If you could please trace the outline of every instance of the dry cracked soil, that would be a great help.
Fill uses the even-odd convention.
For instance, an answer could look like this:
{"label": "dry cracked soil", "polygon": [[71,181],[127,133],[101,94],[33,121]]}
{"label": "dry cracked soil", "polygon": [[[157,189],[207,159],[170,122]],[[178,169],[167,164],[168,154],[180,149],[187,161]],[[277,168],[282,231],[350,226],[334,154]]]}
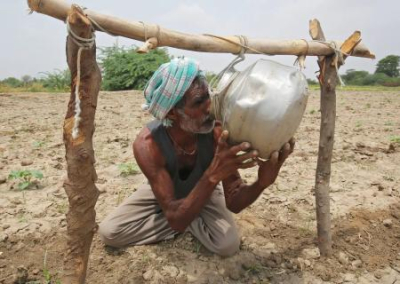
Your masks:
{"label": "dry cracked soil", "polygon": [[[116,250],[104,246],[96,234],[92,245],[86,283],[391,283],[400,283],[400,91],[367,92],[343,91],[337,93],[337,119],[330,188],[333,241],[333,256],[328,259],[321,257],[316,246],[316,227],[314,186],[320,124],[319,93],[313,90],[302,122],[296,134],[296,149],[283,167],[275,184],[266,190],[254,204],[235,216],[241,235],[241,249],[234,257],[222,258],[207,251],[189,234],[183,234],[172,240],[153,245],[132,247]],[[62,186],[66,173],[65,153],[62,137],[62,125],[70,94],[34,93],[0,94],[0,283],[57,283],[63,267],[66,229],[65,214],[68,210],[68,201]],[[121,164],[128,168],[135,163],[130,146],[137,133],[152,118],[140,108],[143,101],[141,92],[100,92],[97,109],[94,145],[100,194],[96,207],[98,222],[127,197],[145,180],[143,174],[128,170],[128,175],[121,175]],[[21,180],[8,178],[11,171],[36,170],[44,174],[42,179],[31,179],[29,188],[22,190],[17,187]],[[243,179],[250,183],[255,179],[256,169],[241,171]]]}

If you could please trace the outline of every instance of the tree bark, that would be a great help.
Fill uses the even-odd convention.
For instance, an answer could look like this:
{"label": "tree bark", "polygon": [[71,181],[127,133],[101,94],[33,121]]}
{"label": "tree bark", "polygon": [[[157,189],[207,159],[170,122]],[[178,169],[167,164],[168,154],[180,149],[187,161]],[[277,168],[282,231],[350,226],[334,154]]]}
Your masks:
{"label": "tree bark", "polygon": [[[101,14],[88,9],[84,12],[93,19],[103,28],[108,32],[117,35],[141,41],[145,41],[153,37],[157,39],[157,46],[167,46],[187,50],[207,52],[226,53],[239,54],[242,48],[236,43],[241,43],[237,36],[216,37],[205,35],[195,35],[183,33],[163,28],[155,24],[146,24],[144,29],[143,23],[139,22],[123,20],[116,17]],[[307,55],[311,56],[330,55],[334,52],[325,44],[312,41],[307,42],[304,40],[283,40],[261,39],[248,38],[248,45],[251,49],[247,49],[245,53],[257,53],[252,48],[265,54],[278,55]],[[59,0],[28,0],[28,4],[31,10],[65,21],[70,4],[67,2]],[[352,56],[371,58],[375,58],[375,55],[369,51],[365,45],[360,44],[353,51]],[[341,46],[343,42],[337,41],[336,45]],[[227,39],[227,41],[221,38]]]}
{"label": "tree bark", "polygon": [[336,110],[336,95],[337,73],[335,68],[331,64],[334,57],[330,56],[325,58],[321,72],[324,76],[323,81],[320,81],[321,93],[321,100],[320,105],[321,115],[320,132],[318,158],[316,174],[315,188],[318,242],[319,249],[322,256],[330,256],[332,252],[332,241],[331,226],[329,189],[331,170],[331,163],[334,141]]}
{"label": "tree bark", "polygon": [[[329,186],[331,170],[331,162],[334,139],[336,111],[336,94],[335,90],[337,82],[337,73],[336,68],[332,66],[333,56],[325,57],[319,56],[318,61],[320,69],[319,80],[321,91],[321,98],[320,105],[321,115],[320,132],[318,156],[315,185],[316,208],[317,222],[318,244],[319,249],[322,256],[330,256],[332,252],[332,240],[331,229],[330,206]],[[325,37],[318,20],[315,19],[310,21],[310,34],[313,39],[325,41]]]}
{"label": "tree bark", "polygon": [[[63,126],[63,137],[66,150],[67,172],[67,178],[64,182],[64,188],[69,200],[69,210],[67,214],[67,249],[64,260],[64,271],[61,283],[84,283],[86,275],[89,254],[93,236],[98,227],[94,220],[96,214],[94,209],[99,193],[95,183],[97,176],[94,166],[95,162],[92,139],[94,131],[94,120],[101,80],[101,73],[96,61],[96,49],[94,45],[90,50],[83,50],[80,62],[81,75],[79,93],[81,101],[81,118],[78,137],[73,140],[72,129],[74,124],[75,106],[75,91],[77,79],[77,54],[79,48],[68,35],[66,46],[67,59],[69,68],[71,72],[71,95]],[[92,37],[93,30],[90,22],[78,8],[72,7],[68,19],[72,30],[81,37],[88,38]]]}

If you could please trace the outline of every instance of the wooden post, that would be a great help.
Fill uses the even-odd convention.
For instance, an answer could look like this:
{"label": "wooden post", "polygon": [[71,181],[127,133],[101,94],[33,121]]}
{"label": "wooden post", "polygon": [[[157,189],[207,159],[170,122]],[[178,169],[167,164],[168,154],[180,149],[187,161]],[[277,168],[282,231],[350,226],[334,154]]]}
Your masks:
{"label": "wooden post", "polygon": [[[330,228],[331,226],[329,188],[331,169],[331,162],[334,140],[335,123],[336,113],[336,95],[337,73],[336,68],[332,66],[333,56],[326,57],[320,56],[318,62],[320,69],[319,80],[321,91],[321,99],[320,106],[321,114],[320,133],[318,157],[315,184],[316,210],[317,220],[318,244],[319,249],[322,256],[330,256],[332,252],[332,237]],[[318,21],[315,19],[310,22],[310,34],[313,39],[325,41],[325,37]]]}
{"label": "wooden post", "polygon": [[[97,228],[95,221],[95,212],[94,208],[99,192],[95,185],[97,177],[94,165],[95,161],[92,140],[94,129],[94,120],[101,80],[101,74],[96,61],[96,50],[95,46],[88,50],[82,50],[80,65],[80,81],[79,94],[81,102],[81,110],[78,136],[75,140],[72,136],[72,130],[74,125],[75,105],[75,91],[77,80],[77,55],[79,47],[68,35],[67,42],[67,59],[71,74],[71,95],[63,126],[63,137],[66,150],[67,172],[67,178],[64,183],[64,187],[69,200],[69,210],[67,214],[67,249],[64,261],[64,270],[61,283],[84,283],[86,275],[89,254],[93,236]],[[71,28],[78,36],[91,39],[93,30],[90,22],[79,8],[73,6],[70,11],[68,20]]]}
{"label": "wooden post", "polygon": [[[342,62],[336,58],[336,63],[334,55],[318,57],[318,62],[320,69],[320,73],[318,78],[321,90],[321,101],[320,105],[321,115],[320,133],[318,157],[315,184],[316,208],[317,221],[318,243],[319,249],[322,256],[330,256],[332,253],[332,243],[330,209],[330,204],[329,187],[331,171],[331,163],[334,141],[336,110],[336,87],[338,79],[338,68],[343,64],[346,57],[352,53],[361,40],[361,32],[355,31],[352,35],[343,42],[339,49],[342,54]],[[309,24],[310,35],[314,40],[325,41],[325,37],[319,22],[317,19],[312,19]]]}

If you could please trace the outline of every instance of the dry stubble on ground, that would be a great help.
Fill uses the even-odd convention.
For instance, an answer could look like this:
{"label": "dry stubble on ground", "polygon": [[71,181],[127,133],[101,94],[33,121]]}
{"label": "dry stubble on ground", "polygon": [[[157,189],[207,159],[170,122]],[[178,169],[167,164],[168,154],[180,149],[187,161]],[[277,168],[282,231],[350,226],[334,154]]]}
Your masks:
{"label": "dry stubble on ground", "polygon": [[[155,245],[115,250],[105,248],[96,235],[93,243],[87,283],[392,283],[400,283],[400,213],[398,204],[400,192],[400,145],[391,141],[400,136],[400,92],[360,92],[338,91],[336,132],[331,179],[331,210],[333,222],[334,256],[330,259],[321,259],[317,253],[315,243],[316,234],[315,205],[313,190],[318,144],[320,116],[318,92],[313,91],[301,125],[296,135],[296,150],[284,166],[276,183],[264,192],[252,206],[235,216],[242,238],[240,253],[230,258],[223,259],[208,252],[189,234],[183,234],[175,240]],[[28,280],[44,281],[46,277],[55,280],[62,269],[65,230],[66,226],[64,215],[68,209],[68,203],[61,184],[66,173],[62,137],[62,125],[69,94],[0,94],[0,283],[12,283],[18,270],[26,274]],[[139,108],[143,102],[140,92],[101,92],[98,103],[94,144],[98,177],[97,185],[101,192],[96,208],[98,222],[128,196],[145,180],[142,174],[122,176],[120,165],[134,163],[131,144],[137,133],[152,118]],[[25,192],[17,188],[18,181],[6,179],[10,172],[23,169],[40,170],[45,177]],[[243,179],[251,183],[255,178],[256,169],[242,171]]]}

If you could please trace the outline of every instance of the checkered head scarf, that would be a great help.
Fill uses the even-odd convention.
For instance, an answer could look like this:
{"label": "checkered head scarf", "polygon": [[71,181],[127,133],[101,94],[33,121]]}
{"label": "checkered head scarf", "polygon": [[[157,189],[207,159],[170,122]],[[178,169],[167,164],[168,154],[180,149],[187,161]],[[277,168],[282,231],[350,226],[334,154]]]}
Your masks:
{"label": "checkered head scarf", "polygon": [[168,119],[165,118],[169,111],[179,102],[194,80],[198,76],[204,76],[203,72],[199,69],[199,64],[196,60],[186,57],[174,58],[168,63],[162,64],[155,72],[144,88],[144,96],[146,100],[145,108],[157,119],[162,121],[165,126],[171,126],[172,122]]}

